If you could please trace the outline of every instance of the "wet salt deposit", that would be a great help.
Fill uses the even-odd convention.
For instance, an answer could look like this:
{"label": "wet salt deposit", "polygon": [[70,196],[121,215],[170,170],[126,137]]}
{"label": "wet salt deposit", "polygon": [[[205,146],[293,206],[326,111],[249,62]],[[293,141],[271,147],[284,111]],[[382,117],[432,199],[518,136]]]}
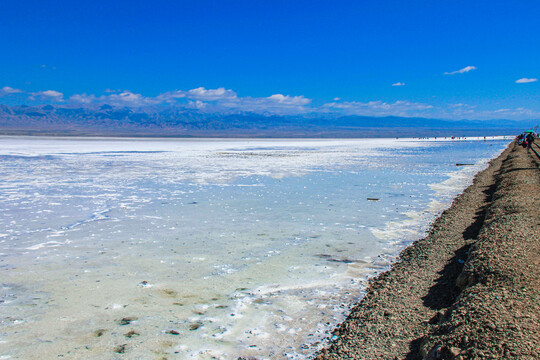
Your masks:
{"label": "wet salt deposit", "polygon": [[1,137],[0,150],[0,359],[58,358],[87,359],[122,358],[139,359],[162,358],[230,359],[240,357],[306,359],[328,339],[331,328],[344,319],[350,306],[361,297],[366,278],[385,268],[400,249],[423,235],[430,221],[472,181],[473,175],[503,150],[509,139],[471,139],[458,141],[401,139],[311,140],[82,139]]}

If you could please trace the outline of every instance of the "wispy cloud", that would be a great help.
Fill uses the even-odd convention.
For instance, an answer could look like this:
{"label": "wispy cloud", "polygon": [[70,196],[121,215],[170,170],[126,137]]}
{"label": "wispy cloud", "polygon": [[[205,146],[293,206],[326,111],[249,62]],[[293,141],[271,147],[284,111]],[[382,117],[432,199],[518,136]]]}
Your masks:
{"label": "wispy cloud", "polygon": [[218,110],[233,111],[235,112],[242,111],[259,113],[284,115],[291,114],[299,114],[314,111],[314,108],[307,106],[311,103],[311,99],[306,98],[303,96],[292,96],[280,94],[274,94],[267,97],[239,97],[219,100],[211,107],[207,110]]}
{"label": "wispy cloud", "polygon": [[39,99],[47,101],[60,102],[64,101],[63,100],[63,93],[53,90],[48,90],[44,91],[40,91],[31,93],[29,97],[30,100],[34,100]]}
{"label": "wispy cloud", "polygon": [[311,100],[306,98],[303,96],[292,96],[279,94],[275,94],[273,95],[272,95],[267,98],[270,102],[274,102],[280,104],[296,106],[300,106],[307,105],[311,102]]}
{"label": "wispy cloud", "polygon": [[111,93],[108,95],[96,96],[92,94],[74,94],[68,99],[72,102],[85,104],[96,103],[100,103],[121,106],[137,106],[153,105],[162,102],[153,98],[149,98],[137,93],[134,93],[128,90],[122,90],[117,93]]}
{"label": "wispy cloud", "polygon": [[449,106],[452,108],[457,108],[462,109],[466,108],[469,109],[474,108],[477,106],[473,106],[468,104],[461,103],[457,103],[455,104],[450,104]]}
{"label": "wispy cloud", "polygon": [[200,100],[197,100],[193,101],[189,101],[188,103],[188,107],[191,108],[202,110],[206,109],[208,105],[208,104]]}
{"label": "wispy cloud", "polygon": [[392,86],[405,86],[405,83],[399,82],[395,83],[393,83]]}
{"label": "wispy cloud", "polygon": [[108,96],[109,101],[116,104],[131,105],[137,106],[138,105],[143,105],[147,103],[152,103],[147,98],[140,94],[134,93],[130,91],[124,91],[117,94],[112,94]]}
{"label": "wispy cloud", "polygon": [[85,93],[81,94],[76,94],[72,95],[69,99],[70,101],[83,104],[87,104],[95,102],[97,98],[93,95],[88,95]]}
{"label": "wispy cloud", "polygon": [[450,72],[444,72],[444,75],[450,75],[461,74],[469,72],[478,68],[474,66],[466,66],[466,67],[459,70],[454,71]]}
{"label": "wispy cloud", "polygon": [[200,100],[205,101],[213,101],[225,99],[230,99],[238,97],[235,92],[231,90],[228,90],[222,87],[217,89],[206,89],[203,87],[198,87],[200,88],[193,89],[186,92],[186,97],[188,98]]}
{"label": "wispy cloud", "polygon": [[478,118],[493,119],[497,118],[500,119],[525,119],[536,118],[540,117],[540,112],[525,108],[520,107],[518,108],[503,108],[495,110],[476,111],[475,114]]}
{"label": "wispy cloud", "polygon": [[323,105],[323,107],[329,110],[341,112],[348,115],[373,116],[401,116],[405,117],[420,116],[429,116],[434,107],[428,104],[411,102],[401,100],[390,103],[380,101],[360,102],[353,101],[351,102],[342,102],[338,103],[334,102]]}
{"label": "wispy cloud", "polygon": [[436,117],[444,119],[463,119],[486,120],[502,119],[523,120],[538,118],[540,117],[540,113],[539,111],[521,107],[514,108],[480,109],[478,106],[461,103],[456,104],[450,104],[446,107],[440,107],[436,109]]}
{"label": "wispy cloud", "polygon": [[523,78],[516,80],[515,83],[520,83],[518,84],[525,83],[529,83],[536,82],[539,80],[536,78]]}
{"label": "wispy cloud", "polygon": [[172,91],[161,94],[156,97],[156,100],[159,102],[171,103],[183,98],[187,99],[205,101],[218,101],[227,99],[228,100],[237,98],[237,94],[233,91],[222,87],[215,89],[207,89],[203,87],[192,89],[187,91],[179,90]]}
{"label": "wispy cloud", "polygon": [[112,105],[129,106],[138,106],[159,105],[163,104],[172,105],[178,105],[210,112],[242,112],[242,111],[273,114],[293,114],[304,113],[313,110],[308,106],[312,100],[301,96],[293,96],[281,94],[274,94],[267,97],[240,97],[232,90],[221,87],[216,89],[207,89],[203,87],[199,87],[191,90],[177,90],[163,93],[153,97],[148,97],[126,90],[116,93],[110,92],[104,95],[98,96],[86,94],[75,94],[68,99],[72,102],[85,104],[96,103],[103,103]]}
{"label": "wispy cloud", "polygon": [[22,90],[13,88],[8,86],[4,86],[4,87],[0,89],[0,96],[8,95],[13,94],[19,93],[23,93],[23,91]]}

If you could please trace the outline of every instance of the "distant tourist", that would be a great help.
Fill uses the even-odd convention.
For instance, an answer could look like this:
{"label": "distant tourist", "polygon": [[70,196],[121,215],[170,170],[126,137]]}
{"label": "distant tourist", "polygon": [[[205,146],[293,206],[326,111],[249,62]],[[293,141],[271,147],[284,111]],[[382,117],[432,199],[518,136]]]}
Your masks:
{"label": "distant tourist", "polygon": [[527,143],[527,148],[530,149],[534,140],[534,134],[532,132],[528,132],[525,138],[525,139]]}
{"label": "distant tourist", "polygon": [[519,134],[517,138],[518,144],[519,145],[523,145],[524,141],[524,134],[522,133],[520,134]]}

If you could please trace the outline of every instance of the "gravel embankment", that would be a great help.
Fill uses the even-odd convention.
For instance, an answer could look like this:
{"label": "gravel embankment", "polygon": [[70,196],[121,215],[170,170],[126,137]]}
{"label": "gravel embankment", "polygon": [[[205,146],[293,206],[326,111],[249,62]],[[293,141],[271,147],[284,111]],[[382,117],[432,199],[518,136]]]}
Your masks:
{"label": "gravel embankment", "polygon": [[316,360],[356,359],[540,359],[540,160],[535,153],[512,143],[487,169],[477,174],[474,181],[433,224],[428,236],[403,251],[398,262],[390,270],[372,280],[367,294],[335,332],[337,338],[330,347],[317,355]]}

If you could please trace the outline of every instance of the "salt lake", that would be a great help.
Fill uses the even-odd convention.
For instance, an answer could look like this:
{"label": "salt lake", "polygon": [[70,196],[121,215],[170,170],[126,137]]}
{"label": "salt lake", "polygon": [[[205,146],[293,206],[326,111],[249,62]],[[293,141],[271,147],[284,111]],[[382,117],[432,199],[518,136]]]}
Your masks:
{"label": "salt lake", "polygon": [[0,137],[0,359],[58,358],[81,359],[234,359],[240,357],[262,359],[306,359],[329,340],[332,328],[345,318],[350,307],[361,298],[368,279],[389,266],[401,249],[422,237],[435,217],[450,204],[453,198],[472,182],[473,176],[504,149],[511,138],[425,139],[195,139]]}

